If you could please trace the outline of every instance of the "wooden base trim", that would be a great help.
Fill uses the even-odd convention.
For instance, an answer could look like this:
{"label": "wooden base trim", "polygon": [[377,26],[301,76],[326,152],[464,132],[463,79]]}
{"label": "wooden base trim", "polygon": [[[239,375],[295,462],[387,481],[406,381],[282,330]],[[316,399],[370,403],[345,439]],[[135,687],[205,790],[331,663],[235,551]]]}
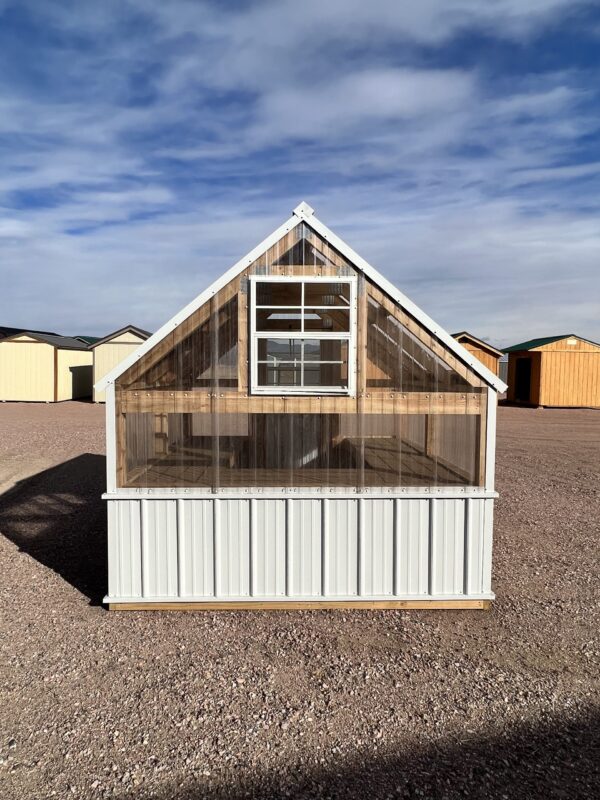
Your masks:
{"label": "wooden base trim", "polygon": [[345,609],[374,610],[416,610],[420,609],[439,610],[475,609],[488,610],[492,601],[483,599],[466,599],[462,600],[426,600],[352,601],[269,601],[173,602],[137,602],[109,603],[109,611],[186,611],[190,612],[207,611],[272,610],[328,610]]}

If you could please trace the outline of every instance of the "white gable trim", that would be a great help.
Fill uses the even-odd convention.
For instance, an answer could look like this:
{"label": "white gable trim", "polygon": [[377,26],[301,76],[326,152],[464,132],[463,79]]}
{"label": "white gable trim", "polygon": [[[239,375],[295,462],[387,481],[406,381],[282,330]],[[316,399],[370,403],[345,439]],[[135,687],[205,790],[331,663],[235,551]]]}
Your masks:
{"label": "white gable trim", "polygon": [[508,386],[470,353],[447,332],[416,305],[341,239],[314,216],[311,209],[311,215],[301,215],[313,229],[367,276],[406,311],[442,342],[487,383],[499,393],[505,392]]}
{"label": "white gable trim", "polygon": [[102,391],[168,335],[173,330],[225,286],[254,261],[262,255],[281,238],[300,223],[301,219],[294,213],[289,219],[215,281],[205,290],[174,316],[164,325],[111,371],[104,376],[94,387],[98,391]]}
{"label": "white gable trim", "polygon": [[142,344],[94,386],[97,391],[103,390],[170,333],[174,329],[254,261],[262,255],[281,238],[301,222],[306,221],[321,237],[327,241],[418,321],[442,342],[488,384],[498,392],[505,392],[508,386],[489,370],[391,283],[326,226],[317,219],[312,208],[303,201],[294,211],[292,217],[235,264]]}

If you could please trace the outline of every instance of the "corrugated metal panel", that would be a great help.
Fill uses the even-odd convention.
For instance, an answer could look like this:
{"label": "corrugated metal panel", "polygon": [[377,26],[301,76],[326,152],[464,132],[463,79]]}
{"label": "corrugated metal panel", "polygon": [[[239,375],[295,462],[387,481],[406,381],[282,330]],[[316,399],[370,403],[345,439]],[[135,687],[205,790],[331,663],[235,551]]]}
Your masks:
{"label": "corrugated metal panel", "polygon": [[250,500],[219,499],[214,501],[216,514],[214,519],[216,594],[224,597],[249,596],[250,589]]}
{"label": "corrugated metal panel", "polygon": [[287,522],[291,524],[291,529],[288,534],[290,545],[288,553],[288,595],[301,597],[312,596],[317,597],[321,595],[322,572],[321,567],[322,546],[321,527],[321,500],[303,499],[299,500],[288,500],[290,511]]}
{"label": "corrugated metal panel", "polygon": [[360,595],[391,595],[393,591],[394,549],[394,499],[359,499],[359,527]]}
{"label": "corrugated metal panel", "polygon": [[429,577],[429,518],[430,500],[409,499],[396,501],[396,583],[395,594],[418,595],[426,595],[428,591]]}
{"label": "corrugated metal panel", "polygon": [[467,596],[490,596],[493,511],[492,499],[337,498],[315,499],[177,499],[109,500],[109,598],[184,599],[255,597],[259,598],[393,598]]}
{"label": "corrugated metal panel", "polygon": [[251,524],[251,548],[252,556],[251,569],[252,579],[251,594],[258,596],[283,596],[286,592],[286,500],[267,499],[269,500],[251,500],[252,517]]}
{"label": "corrugated metal panel", "polygon": [[482,579],[481,591],[485,594],[491,593],[492,558],[493,536],[493,517],[494,505],[493,500],[482,500],[481,503],[484,509],[483,542],[483,556]]}
{"label": "corrugated metal panel", "polygon": [[109,594],[113,596],[142,597],[141,535],[140,526],[140,501],[108,502],[108,550]]}
{"label": "corrugated metal panel", "polygon": [[177,521],[177,500],[152,501],[141,500],[143,576],[143,596],[178,597],[178,562]]}
{"label": "corrugated metal panel", "polygon": [[462,594],[464,589],[465,515],[464,501],[433,499],[431,503],[431,517],[430,526],[431,570],[430,593],[437,595],[449,594],[454,595]]}
{"label": "corrugated metal panel", "polygon": [[358,499],[343,499],[339,500],[329,499],[324,501],[325,541],[324,552],[326,553],[324,574],[325,578],[325,594],[332,597],[339,596],[353,596],[358,594],[358,558],[357,545]]}
{"label": "corrugated metal panel", "polygon": [[178,528],[180,552],[179,557],[179,580],[180,596],[184,598],[214,596],[214,549],[213,520],[213,500],[206,500],[178,500]]}

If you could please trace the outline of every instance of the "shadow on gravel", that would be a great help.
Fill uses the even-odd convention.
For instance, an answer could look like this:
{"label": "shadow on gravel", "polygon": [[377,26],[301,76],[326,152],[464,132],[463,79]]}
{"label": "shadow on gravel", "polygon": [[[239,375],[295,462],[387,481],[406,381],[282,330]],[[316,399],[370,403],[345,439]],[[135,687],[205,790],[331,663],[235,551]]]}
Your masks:
{"label": "shadow on gravel", "polygon": [[84,454],[20,481],[0,498],[0,533],[42,564],[53,570],[89,598],[92,604],[100,604],[107,585],[106,510],[101,495],[105,481],[105,456]]}
{"label": "shadow on gravel", "polygon": [[550,798],[576,799],[598,797],[600,788],[600,751],[599,740],[600,714],[595,713],[576,721],[554,722],[540,727],[520,726],[505,737],[483,738],[474,736],[460,743],[441,742],[412,748],[408,751],[382,755],[374,754],[363,760],[341,761],[333,769],[300,768],[293,777],[285,779],[277,774],[262,776],[252,780],[233,777],[229,783],[210,784],[210,777],[195,785],[180,781],[165,785],[161,790],[127,791],[127,798],[154,798],[158,800],[204,800],[255,798],[316,798],[342,798],[350,800],[385,800],[395,798],[425,798],[429,800],[464,798],[483,800]]}

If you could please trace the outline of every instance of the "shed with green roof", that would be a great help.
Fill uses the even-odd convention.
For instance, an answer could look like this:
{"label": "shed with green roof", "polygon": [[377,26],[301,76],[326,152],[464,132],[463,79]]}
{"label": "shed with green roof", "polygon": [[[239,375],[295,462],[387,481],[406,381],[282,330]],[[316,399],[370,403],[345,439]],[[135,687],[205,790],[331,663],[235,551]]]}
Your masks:
{"label": "shed with green roof", "polygon": [[535,406],[564,407],[600,407],[600,344],[573,334],[564,334],[537,338],[516,344],[503,350],[509,355],[508,370],[508,387],[507,398],[509,402]]}

